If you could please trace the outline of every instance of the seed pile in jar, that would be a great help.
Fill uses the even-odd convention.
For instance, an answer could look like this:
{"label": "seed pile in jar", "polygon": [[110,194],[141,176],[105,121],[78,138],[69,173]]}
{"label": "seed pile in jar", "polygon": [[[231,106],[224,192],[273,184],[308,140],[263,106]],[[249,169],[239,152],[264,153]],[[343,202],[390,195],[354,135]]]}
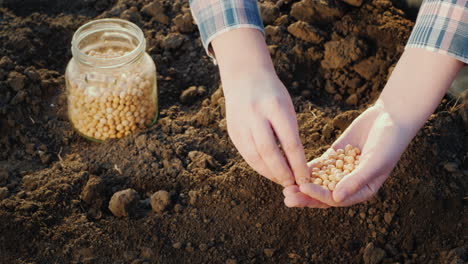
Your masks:
{"label": "seed pile in jar", "polygon": [[[124,72],[109,73],[105,75],[98,73],[88,73],[69,80],[69,116],[75,128],[85,136],[100,140],[104,140],[114,138],[121,138],[129,134],[139,128],[143,128],[152,123],[155,117],[156,113],[155,77],[150,74],[141,73],[137,67],[135,67]],[[86,54],[100,58],[113,58],[125,55],[129,51],[112,49],[104,50],[91,50]]]}
{"label": "seed pile in jar", "polygon": [[360,149],[349,144],[345,146],[345,149],[339,149],[335,151],[334,149],[330,149],[327,154],[312,168],[311,177],[309,181],[315,184],[320,185],[324,188],[328,190],[333,191],[340,180],[350,173],[359,165],[360,155],[361,152]]}

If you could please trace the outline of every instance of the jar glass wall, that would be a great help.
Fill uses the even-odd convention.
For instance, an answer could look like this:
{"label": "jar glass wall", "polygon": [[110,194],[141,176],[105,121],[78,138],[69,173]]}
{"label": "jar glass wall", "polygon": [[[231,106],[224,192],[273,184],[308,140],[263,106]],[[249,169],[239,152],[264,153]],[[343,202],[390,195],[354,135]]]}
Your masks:
{"label": "jar glass wall", "polygon": [[152,59],[145,51],[146,45],[143,33],[140,28],[128,21],[117,19],[101,19],[86,24],[79,28],[73,37],[72,46],[73,57],[67,67],[65,76],[67,89],[68,109],[69,118],[75,129],[82,135],[89,139],[100,141],[113,138],[120,138],[138,129],[152,125],[156,121],[158,112],[156,76],[156,68]]}

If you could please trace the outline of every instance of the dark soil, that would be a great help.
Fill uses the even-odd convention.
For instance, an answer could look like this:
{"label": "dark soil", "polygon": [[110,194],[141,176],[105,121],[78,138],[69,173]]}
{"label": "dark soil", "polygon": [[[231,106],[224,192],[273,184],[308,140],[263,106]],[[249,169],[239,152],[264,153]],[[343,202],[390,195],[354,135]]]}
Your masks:
{"label": "dark soil", "polygon": [[[317,209],[291,209],[284,206],[280,187],[259,176],[247,166],[228,138],[218,71],[203,51],[196,28],[192,24],[187,1],[159,0],[149,9],[149,0],[18,1],[0,0],[0,263],[380,263],[465,263],[467,255],[463,223],[466,218],[466,195],[468,168],[468,139],[466,131],[466,102],[447,97],[416,137],[375,199],[349,208]],[[356,116],[374,101],[384,86],[390,72],[403,50],[413,24],[404,13],[387,0],[364,1],[361,7],[354,7],[336,0],[320,1],[304,0],[298,3],[282,0],[262,3],[268,42],[279,75],[289,89],[297,111],[302,139],[309,159],[321,154]],[[133,21],[144,29],[149,53],[157,64],[160,95],[160,120],[151,128],[129,137],[100,144],[81,139],[67,120],[63,73],[71,56],[70,43],[74,31],[86,21],[103,17],[121,17]],[[108,208],[113,193],[133,188],[121,213],[130,217],[115,217]],[[152,198],[154,192],[166,190]]]}

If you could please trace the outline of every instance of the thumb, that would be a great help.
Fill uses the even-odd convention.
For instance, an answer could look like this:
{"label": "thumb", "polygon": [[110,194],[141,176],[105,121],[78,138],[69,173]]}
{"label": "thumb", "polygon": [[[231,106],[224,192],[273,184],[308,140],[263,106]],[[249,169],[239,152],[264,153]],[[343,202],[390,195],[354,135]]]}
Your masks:
{"label": "thumb", "polygon": [[375,179],[384,174],[385,169],[382,161],[382,157],[375,157],[374,155],[373,159],[367,159],[361,158],[361,163],[349,174],[344,177],[337,185],[333,193],[333,200],[338,203],[340,203],[347,199],[351,196],[365,187],[366,187],[368,192],[374,193],[377,191],[381,184],[377,185]]}

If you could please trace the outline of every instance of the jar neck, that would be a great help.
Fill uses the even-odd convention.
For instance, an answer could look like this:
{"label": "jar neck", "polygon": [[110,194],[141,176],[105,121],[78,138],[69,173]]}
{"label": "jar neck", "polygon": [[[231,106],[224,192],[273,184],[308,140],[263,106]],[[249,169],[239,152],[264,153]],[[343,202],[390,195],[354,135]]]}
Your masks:
{"label": "jar neck", "polygon": [[[99,19],[88,23],[80,27],[74,34],[72,42],[72,53],[74,58],[80,63],[87,66],[98,68],[117,68],[135,62],[145,54],[146,44],[143,32],[139,27],[129,21],[118,19]],[[120,55],[105,57],[93,55],[96,50],[116,49],[126,51]]]}

